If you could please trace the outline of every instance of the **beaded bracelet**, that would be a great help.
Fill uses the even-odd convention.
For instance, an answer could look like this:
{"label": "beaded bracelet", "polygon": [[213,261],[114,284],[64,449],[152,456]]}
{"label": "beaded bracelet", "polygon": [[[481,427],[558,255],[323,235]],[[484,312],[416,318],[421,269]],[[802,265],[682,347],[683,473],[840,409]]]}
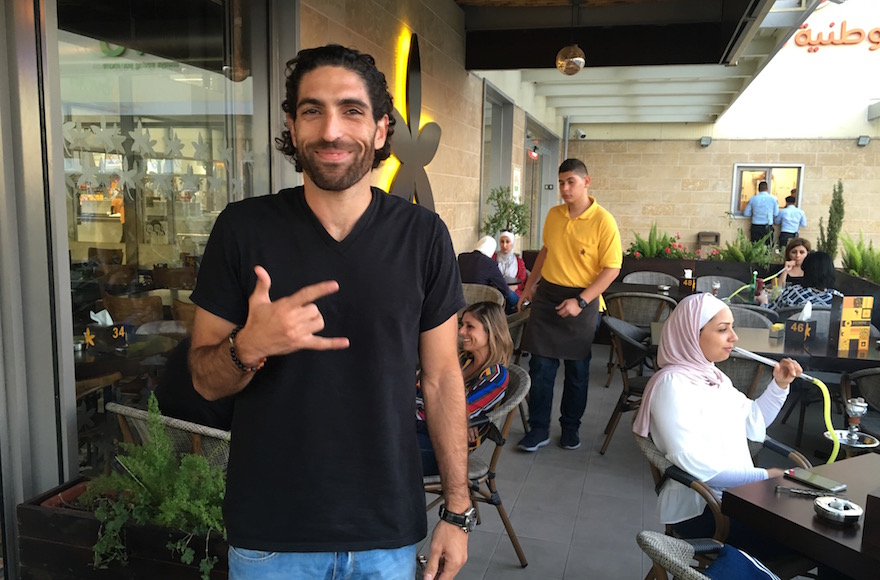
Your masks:
{"label": "beaded bracelet", "polygon": [[234,342],[236,336],[243,326],[239,324],[228,337],[229,343],[229,351],[233,362],[242,372],[255,372],[261,369],[265,364],[267,359],[264,356],[256,366],[247,366],[241,362],[236,353]]}

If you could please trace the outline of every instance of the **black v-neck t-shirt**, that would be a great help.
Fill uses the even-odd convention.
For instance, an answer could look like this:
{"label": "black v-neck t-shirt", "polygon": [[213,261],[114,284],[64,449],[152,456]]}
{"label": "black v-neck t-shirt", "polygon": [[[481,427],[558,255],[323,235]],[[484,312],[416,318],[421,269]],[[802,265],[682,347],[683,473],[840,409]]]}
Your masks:
{"label": "black v-neck t-shirt", "polygon": [[344,241],[337,241],[328,234],[306,202],[302,187],[230,204],[217,219],[203,257],[192,300],[202,308],[237,325],[246,322],[249,297],[256,283],[254,265],[264,266],[271,277],[270,299],[277,300],[318,281],[337,280],[340,291],[316,301],[326,324],[321,336],[350,338],[350,348],[336,351],[302,351],[271,358],[236,398],[224,513],[230,545],[266,551],[355,551],[396,548],[420,541],[427,533],[420,462],[415,429],[415,380],[419,335],[446,321],[464,305],[457,263],[447,228],[435,213],[374,188],[371,203]]}

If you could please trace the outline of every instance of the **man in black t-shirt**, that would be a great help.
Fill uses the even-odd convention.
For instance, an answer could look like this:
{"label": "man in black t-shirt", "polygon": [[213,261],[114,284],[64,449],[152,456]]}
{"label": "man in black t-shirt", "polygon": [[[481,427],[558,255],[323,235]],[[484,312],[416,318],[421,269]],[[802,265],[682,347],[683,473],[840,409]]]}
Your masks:
{"label": "man in black t-shirt", "polygon": [[206,248],[192,299],[197,305],[190,362],[195,389],[209,400],[236,393],[224,515],[228,531],[230,578],[323,577],[328,570],[355,570],[354,577],[411,578],[415,576],[416,544],[427,532],[415,424],[415,367],[421,364],[421,383],[447,500],[433,534],[425,578],[434,577],[443,561],[443,577],[453,577],[467,558],[467,533],[474,517],[467,490],[467,443],[464,386],[457,359],[456,312],[464,304],[454,252],[447,229],[435,213],[370,187],[370,171],[389,156],[394,121],[385,79],[370,56],[335,45],[302,51],[289,63],[284,108],[288,129],[276,143],[304,174],[304,186],[230,204],[218,218]]}

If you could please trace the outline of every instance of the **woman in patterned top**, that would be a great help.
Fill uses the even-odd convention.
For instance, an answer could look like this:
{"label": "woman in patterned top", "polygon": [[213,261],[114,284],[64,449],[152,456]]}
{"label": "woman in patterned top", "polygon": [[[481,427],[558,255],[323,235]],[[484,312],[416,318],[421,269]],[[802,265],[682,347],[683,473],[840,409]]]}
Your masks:
{"label": "woman in patterned top", "polygon": [[830,306],[834,296],[841,296],[843,295],[832,287],[835,282],[835,270],[831,256],[823,252],[811,252],[804,259],[801,266],[804,273],[803,280],[799,283],[787,285],[777,299],[773,303],[768,303],[769,299],[766,292],[755,297],[762,306],[775,310],[786,307],[801,306],[809,302],[815,305]]}
{"label": "woman in patterned top", "polygon": [[[506,365],[512,354],[513,346],[503,308],[497,304],[489,302],[480,302],[467,307],[463,312],[459,330],[461,342],[460,360],[466,391],[467,409],[469,420],[473,420],[493,409],[503,400],[508,382],[508,373]],[[436,475],[439,471],[428,434],[427,421],[431,411],[424,408],[421,390],[417,383],[417,431],[421,450],[424,475]],[[472,449],[479,445],[481,433],[479,428],[473,427],[468,430],[469,445]]]}
{"label": "woman in patterned top", "polygon": [[778,279],[779,285],[783,286],[802,283],[804,273],[802,267],[803,260],[811,250],[811,245],[809,241],[803,238],[795,237],[790,240],[786,246],[784,255],[785,259],[784,268]]}

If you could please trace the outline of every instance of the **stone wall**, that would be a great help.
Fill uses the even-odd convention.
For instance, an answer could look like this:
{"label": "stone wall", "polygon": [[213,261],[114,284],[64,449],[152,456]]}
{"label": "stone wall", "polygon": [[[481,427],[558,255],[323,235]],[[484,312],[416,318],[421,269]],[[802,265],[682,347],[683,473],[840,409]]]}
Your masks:
{"label": "stone wall", "polygon": [[592,180],[590,191],[617,219],[625,250],[634,238],[633,231],[646,236],[652,222],[656,221],[660,230],[671,234],[680,233],[686,245],[693,249],[698,231],[719,231],[723,243],[734,238],[739,227],[748,232],[749,220],[729,220],[727,216],[731,203],[735,163],[801,164],[805,165],[801,206],[807,215],[808,225],[800,234],[814,242],[818,238],[820,217],[827,222],[833,187],[839,178],[843,181],[846,212],[843,230],[856,238],[860,232],[880,243],[880,211],[874,210],[880,198],[880,147],[872,141],[867,147],[858,147],[854,139],[839,140],[713,140],[709,147],[703,148],[694,140],[570,141],[569,156],[581,158],[587,164]]}

